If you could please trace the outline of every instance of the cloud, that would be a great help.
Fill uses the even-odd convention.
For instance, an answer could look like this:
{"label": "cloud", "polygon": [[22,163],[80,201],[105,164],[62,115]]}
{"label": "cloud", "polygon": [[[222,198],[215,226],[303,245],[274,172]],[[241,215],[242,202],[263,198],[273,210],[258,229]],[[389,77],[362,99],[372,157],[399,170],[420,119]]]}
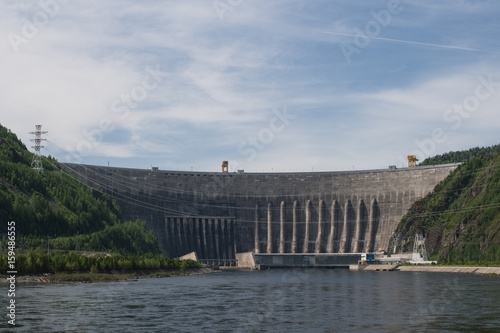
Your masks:
{"label": "cloud", "polygon": [[[429,137],[434,129],[441,127],[447,130],[448,140],[436,147],[436,153],[454,147],[466,149],[472,144],[492,143],[498,98],[496,94],[482,103],[480,109],[462,122],[459,130],[450,129],[451,123],[443,120],[443,113],[451,106],[474,92],[478,76],[490,74],[498,65],[498,55],[432,48],[375,40],[347,65],[338,44],[349,40],[348,36],[327,36],[320,31],[332,31],[349,34],[373,19],[371,11],[383,10],[387,3],[354,3],[350,1],[304,1],[242,2],[220,18],[211,1],[73,1],[62,4],[26,43],[21,43],[17,54],[6,36],[11,32],[22,35],[25,24],[43,9],[38,2],[8,0],[0,4],[0,53],[0,80],[2,123],[19,134],[24,142],[29,142],[29,133],[38,122],[49,132],[52,145],[74,152],[90,144],[92,148],[79,152],[87,163],[114,163],[132,167],[153,164],[168,168],[219,170],[220,160],[239,161],[246,170],[317,170],[385,167],[398,161],[398,156],[419,148],[415,142]],[[491,1],[483,6],[470,2],[443,2],[414,1],[403,3],[404,11],[394,18],[379,37],[384,38],[492,50],[500,47],[488,34],[498,31],[497,10]],[[250,161],[239,149],[240,145],[270,126],[274,110],[286,107],[297,118],[280,132]],[[147,68],[161,70],[161,80],[153,81]],[[472,6],[477,18],[466,12]]]}

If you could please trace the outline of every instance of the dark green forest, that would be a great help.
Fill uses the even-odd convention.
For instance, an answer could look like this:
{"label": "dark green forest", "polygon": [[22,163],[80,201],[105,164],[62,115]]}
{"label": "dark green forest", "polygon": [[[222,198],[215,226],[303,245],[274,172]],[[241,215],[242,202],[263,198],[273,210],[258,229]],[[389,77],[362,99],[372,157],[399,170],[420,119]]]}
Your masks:
{"label": "dark green forest", "polygon": [[459,163],[466,162],[475,157],[492,155],[496,155],[499,153],[499,149],[500,145],[496,145],[489,147],[477,147],[462,151],[449,152],[444,154],[426,158],[419,166],[424,166],[444,164]]}
{"label": "dark green forest", "polygon": [[156,256],[162,254],[157,239],[144,221],[122,222],[120,209],[114,201],[102,193],[83,184],[63,170],[53,157],[43,157],[44,174],[39,174],[31,168],[32,155],[14,133],[0,125],[0,221],[3,221],[0,227],[0,233],[2,248],[6,248],[7,221],[16,221],[16,240],[18,251],[27,251],[35,248],[68,251],[72,250],[110,252],[124,255],[145,256]]}
{"label": "dark green forest", "polygon": [[[16,269],[25,274],[55,272],[53,273],[70,272],[87,272],[96,273],[100,272],[142,270],[171,269],[176,269],[199,268],[200,264],[198,262],[191,260],[170,259],[165,257],[157,256],[153,257],[149,256],[128,256],[95,254],[91,255],[78,253],[74,251],[65,252],[61,251],[57,251],[49,253],[39,250],[33,250],[31,249],[23,253],[16,255]],[[5,255],[0,258],[0,267],[7,267],[8,261]]]}
{"label": "dark green forest", "polygon": [[426,239],[427,252],[440,263],[461,264],[500,264],[500,146],[491,147],[485,148],[476,148],[462,152],[449,153],[433,158],[431,164],[454,162],[464,162],[443,181],[435,187],[433,192],[415,203],[402,219],[394,236],[394,243],[400,251],[411,251],[415,233],[422,233]]}

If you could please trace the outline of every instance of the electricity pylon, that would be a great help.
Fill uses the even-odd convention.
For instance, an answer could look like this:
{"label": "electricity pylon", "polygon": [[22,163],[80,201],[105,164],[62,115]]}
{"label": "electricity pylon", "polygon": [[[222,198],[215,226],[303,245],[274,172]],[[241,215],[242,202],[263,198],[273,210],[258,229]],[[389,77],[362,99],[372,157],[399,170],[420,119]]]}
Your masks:
{"label": "electricity pylon", "polygon": [[48,133],[47,131],[41,131],[42,125],[36,125],[36,129],[34,132],[30,132],[30,134],[34,134],[35,139],[29,139],[34,142],[35,142],[35,145],[31,147],[34,148],[35,152],[32,161],[31,166],[37,173],[42,174],[43,174],[43,166],[41,156],[41,148],[45,147],[41,146],[41,142],[47,140],[42,138],[42,135]]}

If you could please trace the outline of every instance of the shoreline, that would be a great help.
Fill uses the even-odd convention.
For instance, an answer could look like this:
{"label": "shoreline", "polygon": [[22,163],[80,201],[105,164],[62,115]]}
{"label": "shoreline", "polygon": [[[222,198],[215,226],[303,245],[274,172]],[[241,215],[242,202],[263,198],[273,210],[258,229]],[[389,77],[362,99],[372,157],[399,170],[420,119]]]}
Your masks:
{"label": "shoreline", "polygon": [[[16,275],[16,284],[29,285],[37,284],[86,283],[119,282],[129,282],[136,281],[140,279],[151,278],[178,277],[200,275],[222,272],[227,269],[216,269],[209,267],[200,267],[202,268],[177,269],[138,270],[116,271],[111,271],[95,273],[85,272],[68,272],[44,274]],[[428,266],[424,265],[420,266],[372,265],[363,266],[359,265],[352,265],[349,270],[381,271],[418,272],[441,273],[452,273],[473,274],[487,276],[492,276],[500,278],[500,267],[464,266]],[[2,274],[0,277],[0,285],[7,285],[9,275]],[[244,271],[251,270],[234,268],[230,270]]]}
{"label": "shoreline", "polygon": [[495,276],[500,277],[500,267],[492,267],[470,266],[400,266],[394,269],[397,271],[412,272],[428,272],[451,273],[460,273],[475,274],[480,275]]}
{"label": "shoreline", "polygon": [[[83,283],[116,282],[126,282],[137,281],[138,279],[151,278],[176,277],[210,274],[220,272],[212,268],[202,267],[203,268],[173,269],[141,270],[121,271],[114,271],[93,273],[87,272],[67,272],[44,274],[16,275],[16,284],[37,284],[70,283],[78,282]],[[6,279],[10,275],[2,275],[0,281],[0,285],[6,285],[10,282]]]}
{"label": "shoreline", "polygon": [[410,265],[412,266],[404,265],[351,265],[350,268],[351,270],[374,271],[389,271],[412,272],[419,272],[442,273],[457,273],[472,274],[488,276],[493,276],[500,277],[500,267],[471,266],[456,266],[422,265]]}

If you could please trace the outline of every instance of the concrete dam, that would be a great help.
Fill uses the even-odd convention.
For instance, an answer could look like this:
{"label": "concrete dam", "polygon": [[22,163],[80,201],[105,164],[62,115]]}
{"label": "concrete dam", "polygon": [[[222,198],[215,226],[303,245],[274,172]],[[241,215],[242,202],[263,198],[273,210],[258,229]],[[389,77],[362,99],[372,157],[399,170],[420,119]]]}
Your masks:
{"label": "concrete dam", "polygon": [[144,219],[158,237],[162,250],[170,257],[178,257],[196,250],[200,259],[235,259],[235,253],[249,252],[262,253],[353,253],[387,250],[391,237],[401,218],[415,201],[425,196],[457,166],[451,165],[360,171],[327,172],[265,173],[237,173],[195,172],[134,169],[73,164],[62,164],[69,172],[88,185],[101,191],[117,201],[122,210],[124,220]]}

